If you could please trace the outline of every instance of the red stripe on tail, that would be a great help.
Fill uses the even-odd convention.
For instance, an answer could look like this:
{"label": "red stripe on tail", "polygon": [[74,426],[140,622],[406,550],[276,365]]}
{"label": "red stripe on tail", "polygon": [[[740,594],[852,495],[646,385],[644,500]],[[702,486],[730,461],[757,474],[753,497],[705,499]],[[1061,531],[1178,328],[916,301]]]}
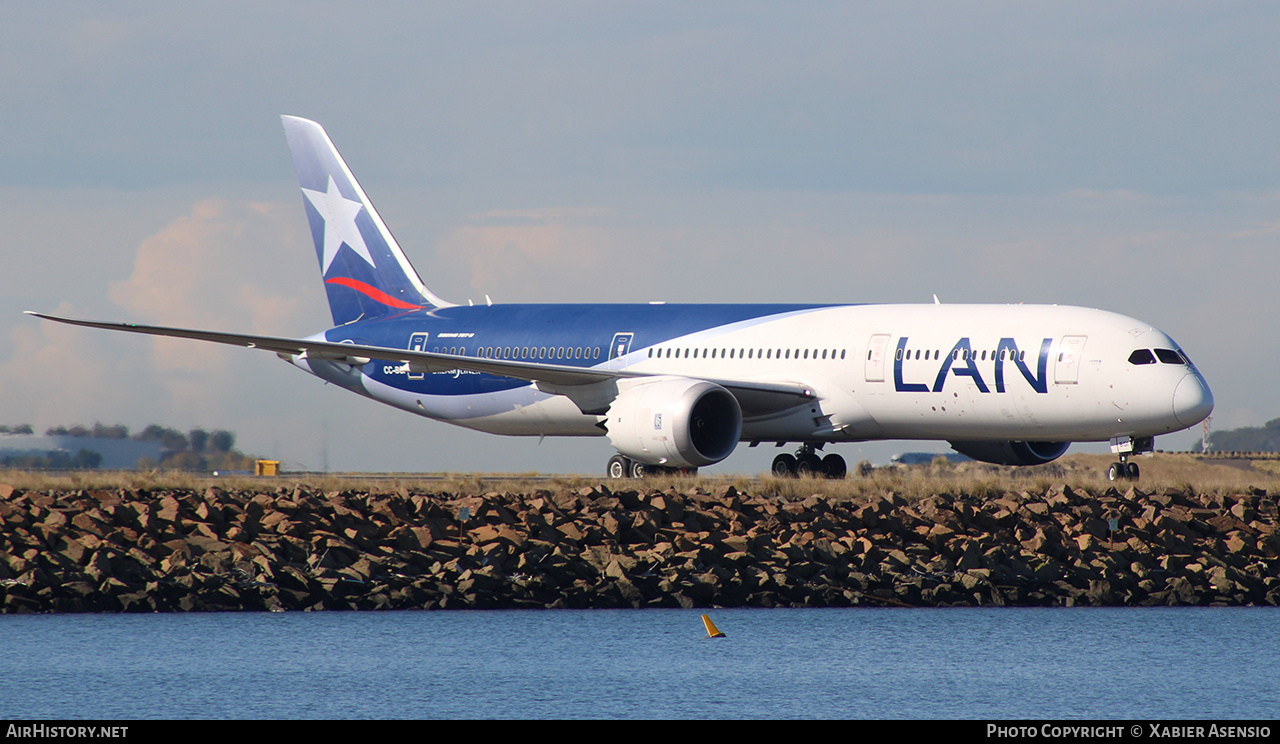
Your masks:
{"label": "red stripe on tail", "polygon": [[426,306],[408,303],[397,299],[368,284],[347,277],[339,277],[325,280],[325,284],[337,284],[351,288],[385,305],[399,309],[421,309]]}

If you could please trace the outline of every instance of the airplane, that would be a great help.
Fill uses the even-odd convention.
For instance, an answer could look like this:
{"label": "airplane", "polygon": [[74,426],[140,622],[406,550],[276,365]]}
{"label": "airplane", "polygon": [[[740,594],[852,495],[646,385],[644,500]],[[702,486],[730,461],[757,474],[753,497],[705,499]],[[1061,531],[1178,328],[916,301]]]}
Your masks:
{"label": "airplane", "polygon": [[1052,305],[925,304],[454,304],[428,290],[320,124],[287,115],[283,118],[334,326],[302,339],[63,318],[27,311],[38,318],[88,327],[264,349],[327,382],[417,415],[499,435],[606,437],[616,451],[605,470],[612,479],[691,470],[720,463],[742,443],[799,447],[773,458],[773,475],[844,477],[848,466],[839,454],[818,455],[826,444],[889,439],[942,440],[972,459],[1003,465],[1039,465],[1062,457],[1072,442],[1109,442],[1117,458],[1107,470],[1110,480],[1139,478],[1133,455],[1154,451],[1154,436],[1193,427],[1211,413],[1214,399],[1202,375],[1170,336],[1144,322],[1104,310]]}

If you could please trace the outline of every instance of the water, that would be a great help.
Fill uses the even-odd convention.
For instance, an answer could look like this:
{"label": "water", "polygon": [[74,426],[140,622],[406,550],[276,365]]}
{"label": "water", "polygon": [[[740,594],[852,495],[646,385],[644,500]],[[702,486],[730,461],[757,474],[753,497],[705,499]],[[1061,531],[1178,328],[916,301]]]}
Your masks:
{"label": "water", "polygon": [[127,718],[993,718],[1097,719],[1274,718],[1280,710],[1280,608],[885,609],[720,609],[708,613],[728,638],[707,639],[698,611],[657,610],[250,613],[0,616],[0,717],[12,719]]}

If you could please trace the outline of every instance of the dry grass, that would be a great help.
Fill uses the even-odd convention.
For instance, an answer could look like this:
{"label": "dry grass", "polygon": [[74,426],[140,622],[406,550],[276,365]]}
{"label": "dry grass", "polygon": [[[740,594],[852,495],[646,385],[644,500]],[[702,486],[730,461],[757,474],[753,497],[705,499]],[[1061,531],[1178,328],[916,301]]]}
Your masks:
{"label": "dry grass", "polygon": [[[0,481],[24,490],[167,489],[203,490],[213,484],[227,490],[270,493],[281,487],[291,490],[300,484],[313,491],[355,491],[393,492],[403,488],[416,492],[458,495],[479,495],[489,492],[532,493],[540,490],[559,492],[607,484],[613,490],[627,486],[684,492],[697,488],[712,490],[727,484],[752,495],[768,495],[790,500],[820,494],[829,498],[863,500],[892,492],[911,502],[937,493],[993,498],[1009,492],[1041,493],[1064,484],[1099,495],[1114,486],[1123,492],[1130,484],[1107,482],[1106,469],[1112,458],[1106,455],[1071,455],[1048,465],[1026,468],[1004,468],[977,463],[925,465],[876,469],[868,478],[853,476],[841,481],[734,476],[654,477],[642,481],[608,482],[597,476],[541,476],[534,474],[401,474],[385,476],[320,475],[264,477],[203,475],[168,471],[78,471],[56,472],[0,471]],[[1144,491],[1168,490],[1231,493],[1256,488],[1280,491],[1280,463],[1273,460],[1207,460],[1184,454],[1159,454],[1135,459],[1143,473],[1137,487]]]}

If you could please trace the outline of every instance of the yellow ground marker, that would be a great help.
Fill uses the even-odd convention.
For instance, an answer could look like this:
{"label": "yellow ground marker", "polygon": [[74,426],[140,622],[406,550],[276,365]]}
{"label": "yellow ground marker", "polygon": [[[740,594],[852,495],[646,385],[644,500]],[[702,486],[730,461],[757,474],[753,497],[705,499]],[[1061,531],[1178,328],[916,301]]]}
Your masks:
{"label": "yellow ground marker", "polygon": [[719,638],[726,637],[725,634],[718,629],[711,620],[708,615],[704,614],[701,616],[707,631],[709,637],[714,638]]}

